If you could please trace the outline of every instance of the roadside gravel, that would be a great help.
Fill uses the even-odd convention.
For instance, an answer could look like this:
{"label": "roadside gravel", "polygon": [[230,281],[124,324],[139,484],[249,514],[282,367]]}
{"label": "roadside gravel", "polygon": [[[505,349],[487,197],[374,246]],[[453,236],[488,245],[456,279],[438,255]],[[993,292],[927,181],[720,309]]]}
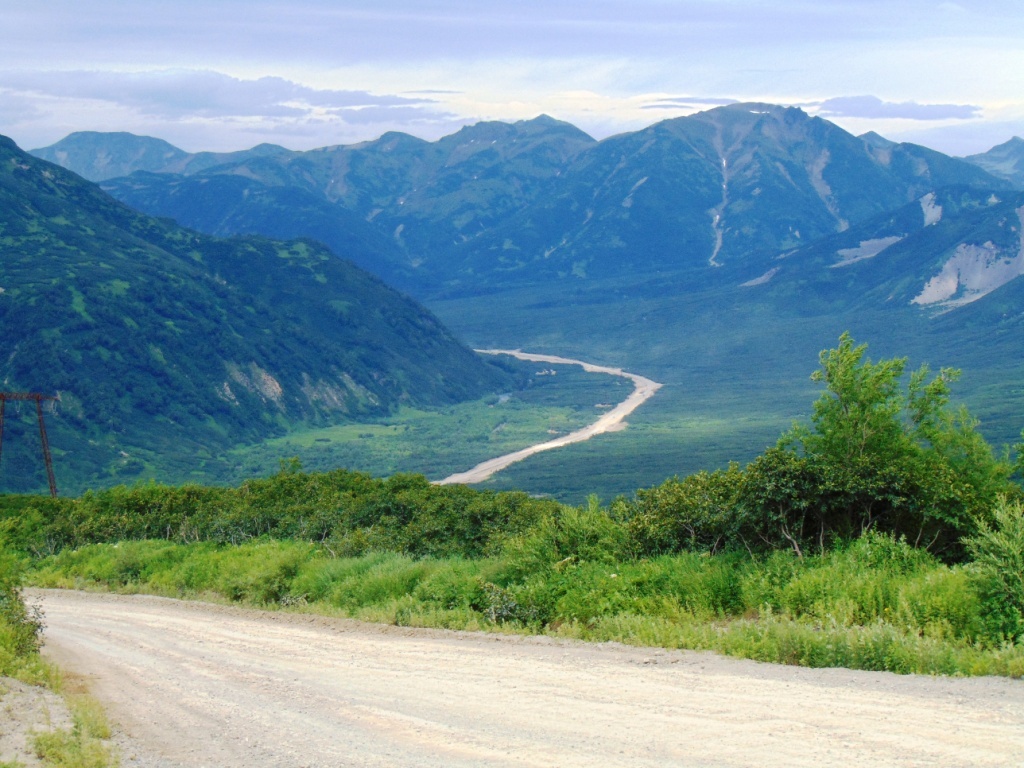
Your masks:
{"label": "roadside gravel", "polygon": [[34,735],[39,733],[72,728],[72,719],[66,704],[60,696],[44,688],[27,684],[11,678],[0,678],[0,763],[10,762],[29,768],[35,768],[44,764],[36,755],[32,744]]}

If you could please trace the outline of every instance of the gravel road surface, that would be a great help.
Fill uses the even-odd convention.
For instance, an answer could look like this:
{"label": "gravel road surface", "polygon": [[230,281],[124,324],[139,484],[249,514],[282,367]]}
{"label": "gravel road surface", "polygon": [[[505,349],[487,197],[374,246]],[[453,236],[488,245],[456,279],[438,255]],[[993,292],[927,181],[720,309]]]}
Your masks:
{"label": "gravel road surface", "polygon": [[86,679],[118,728],[124,765],[151,768],[197,766],[1024,766],[1024,682],[993,678],[953,679],[774,666],[704,654],[532,638],[378,626],[340,619],[267,612],[159,598],[45,590],[30,593],[41,598],[46,616],[46,654]]}

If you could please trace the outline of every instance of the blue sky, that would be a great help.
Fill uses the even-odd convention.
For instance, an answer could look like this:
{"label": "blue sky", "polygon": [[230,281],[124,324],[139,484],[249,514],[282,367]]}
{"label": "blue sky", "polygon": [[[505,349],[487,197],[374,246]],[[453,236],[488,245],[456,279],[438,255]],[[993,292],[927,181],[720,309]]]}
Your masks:
{"label": "blue sky", "polygon": [[325,0],[130,0],[0,0],[5,45],[0,50],[0,131],[27,149],[47,145],[76,130],[124,131],[161,137],[187,150],[232,150],[267,141],[297,149],[370,140],[391,129],[433,139],[480,120],[518,120],[546,113],[575,124],[599,138],[736,100],[798,105],[855,133],[874,130],[894,140],[914,141],[953,154],[980,152],[1024,132],[1024,4],[1018,0],[817,0],[713,0],[547,1],[391,0],[332,2]]}

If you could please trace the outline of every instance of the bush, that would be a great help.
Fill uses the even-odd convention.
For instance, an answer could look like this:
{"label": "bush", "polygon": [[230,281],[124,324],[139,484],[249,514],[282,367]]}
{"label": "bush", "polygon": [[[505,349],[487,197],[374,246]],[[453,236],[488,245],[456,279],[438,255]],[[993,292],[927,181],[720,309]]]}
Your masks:
{"label": "bush", "polygon": [[1024,640],[1024,504],[1001,499],[995,507],[991,526],[982,520],[977,534],[964,542],[973,560],[972,564],[989,617],[989,633],[1007,640]]}
{"label": "bush", "polygon": [[633,553],[642,557],[684,551],[717,551],[723,548],[739,546],[742,523],[738,500],[743,474],[737,464],[731,464],[728,469],[694,474],[683,479],[673,478],[654,488],[637,491],[635,503],[627,506],[619,513],[624,518]]}
{"label": "bush", "polygon": [[38,653],[42,628],[41,615],[37,609],[26,606],[21,593],[22,565],[11,553],[0,548],[0,674],[11,674],[22,662]]}
{"label": "bush", "polygon": [[595,496],[585,507],[560,507],[540,518],[538,522],[524,533],[505,539],[502,554],[508,565],[509,578],[520,579],[556,567],[589,562],[611,563],[625,559],[628,553],[626,529],[601,509]]}

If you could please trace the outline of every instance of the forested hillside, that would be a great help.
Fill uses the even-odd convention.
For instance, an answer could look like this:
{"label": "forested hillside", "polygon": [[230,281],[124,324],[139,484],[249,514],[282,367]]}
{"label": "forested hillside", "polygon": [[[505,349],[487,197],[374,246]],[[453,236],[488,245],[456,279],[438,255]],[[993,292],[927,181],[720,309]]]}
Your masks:
{"label": "forested hillside", "polygon": [[[427,310],[311,240],[283,242],[257,237],[219,240],[135,212],[73,174],[21,152],[9,139],[0,143],[0,323],[10,345],[0,364],[5,389],[59,393],[61,399],[49,417],[66,490],[138,476],[185,477],[230,445],[277,435],[296,425],[321,425],[392,412],[400,404],[441,405],[509,387],[509,375],[464,347]],[[4,457],[6,490],[37,488],[42,465],[31,442],[32,422],[9,412]]]}

